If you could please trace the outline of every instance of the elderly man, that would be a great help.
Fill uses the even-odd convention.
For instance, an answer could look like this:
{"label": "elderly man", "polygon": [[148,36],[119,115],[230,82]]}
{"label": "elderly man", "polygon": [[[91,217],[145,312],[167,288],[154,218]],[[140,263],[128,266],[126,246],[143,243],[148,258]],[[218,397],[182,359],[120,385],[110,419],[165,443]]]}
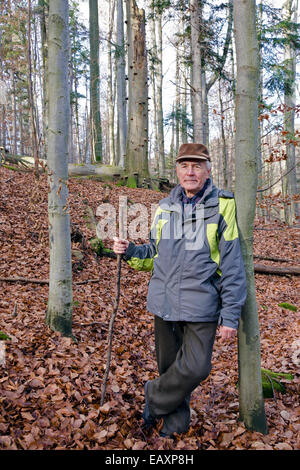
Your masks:
{"label": "elderly man", "polygon": [[161,200],[153,221],[149,244],[137,245],[126,240],[115,239],[114,251],[122,254],[127,263],[135,269],[152,271],[148,292],[147,309],[154,314],[156,355],[159,373],[159,377],[145,384],[145,406],[143,417],[146,426],[154,426],[158,418],[163,418],[162,436],[170,436],[187,431],[190,423],[190,393],[210,374],[212,353],[217,327],[222,341],[236,336],[241,309],[246,299],[246,280],[239,242],[235,211],[235,203],[233,193],[215,188],[210,177],[211,161],[207,148],[202,144],[190,143],[181,145],[176,161],[176,170],[179,183],[171,192],[169,197]]}

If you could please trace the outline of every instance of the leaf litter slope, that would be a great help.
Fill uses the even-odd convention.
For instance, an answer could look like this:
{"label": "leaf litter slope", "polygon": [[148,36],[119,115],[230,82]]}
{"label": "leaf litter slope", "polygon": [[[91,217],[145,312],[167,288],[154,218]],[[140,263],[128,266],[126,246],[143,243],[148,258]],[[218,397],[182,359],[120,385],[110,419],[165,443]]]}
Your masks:
{"label": "leaf litter slope", "polygon": [[[236,340],[223,343],[217,337],[213,355],[213,368],[210,376],[192,393],[191,429],[174,440],[159,438],[159,428],[147,433],[143,432],[141,414],[144,403],[143,387],[146,380],[157,377],[153,331],[153,316],[146,311],[146,295],[150,274],[136,271],[122,263],[121,298],[114,329],[113,349],[106,404],[99,408],[102,379],[106,360],[108,324],[113,307],[115,286],[116,260],[108,258],[97,258],[89,248],[83,249],[80,242],[73,242],[72,248],[83,252],[83,259],[73,258],[73,330],[77,343],[49,330],[45,323],[48,292],[48,284],[17,283],[1,282],[0,314],[0,329],[12,338],[6,342],[5,365],[0,366],[0,448],[5,449],[225,449],[299,449],[299,297],[299,277],[269,276],[256,274],[257,297],[261,332],[262,366],[277,371],[293,373],[294,381],[285,383],[287,392],[265,400],[269,432],[267,436],[247,430],[238,420],[238,393],[236,385],[238,378]],[[49,278],[49,260],[47,201],[47,179],[43,175],[37,183],[31,174],[20,174],[1,167],[0,222],[0,277],[21,277],[40,280]],[[79,229],[87,240],[95,235],[94,230],[87,227],[84,217],[87,203],[95,213],[98,205],[105,200],[118,208],[120,195],[127,195],[129,203],[141,203],[149,207],[165,195],[150,190],[122,188],[89,180],[72,179],[69,183],[71,220]],[[299,231],[274,224],[266,226],[260,223],[257,228],[268,228],[273,230],[255,230],[255,254],[290,259],[295,265],[299,258]],[[298,306],[298,311],[286,310],[277,305],[283,301]],[[98,283],[75,284],[76,282],[98,278]],[[111,247],[111,241],[105,241],[106,247]]]}

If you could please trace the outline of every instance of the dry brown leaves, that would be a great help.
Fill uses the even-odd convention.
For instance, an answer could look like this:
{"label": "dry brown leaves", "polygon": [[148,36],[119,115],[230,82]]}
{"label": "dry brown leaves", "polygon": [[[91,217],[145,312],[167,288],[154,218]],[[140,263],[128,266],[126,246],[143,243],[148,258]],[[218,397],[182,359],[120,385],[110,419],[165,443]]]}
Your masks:
{"label": "dry brown leaves", "polygon": [[[100,392],[106,357],[106,338],[109,319],[113,308],[116,262],[107,258],[97,259],[89,249],[84,252],[82,270],[73,269],[74,281],[99,278],[99,284],[74,285],[74,331],[78,344],[51,331],[44,324],[48,292],[48,285],[1,282],[0,317],[0,329],[10,335],[11,341],[6,342],[6,365],[0,367],[0,449],[178,449],[261,449],[288,450],[300,448],[299,401],[299,365],[295,351],[295,342],[299,337],[298,313],[277,307],[281,301],[298,305],[299,278],[256,275],[257,294],[261,332],[262,366],[274,370],[294,373],[294,381],[286,384],[287,393],[265,401],[269,431],[268,435],[248,431],[238,420],[237,361],[236,341],[222,343],[216,339],[211,376],[192,394],[192,417],[190,430],[174,440],[160,438],[157,429],[145,435],[142,426],[141,414],[144,402],[143,386],[146,380],[157,377],[153,333],[153,318],[145,309],[149,273],[137,273],[123,263],[120,305],[114,328],[113,352],[106,403],[100,408]],[[0,277],[22,277],[44,279],[49,275],[48,255],[47,182],[43,175],[37,183],[30,174],[18,174],[1,167],[0,222]],[[150,205],[158,202],[162,195],[149,190],[112,187],[108,195],[103,184],[95,181],[74,179],[69,182],[71,220],[80,228],[87,240],[96,234],[85,226],[84,213],[86,201],[95,210],[106,197],[118,210],[118,196],[125,193],[131,201]],[[298,263],[299,237],[297,229],[278,230],[274,224],[273,231],[255,230],[255,253],[294,260],[294,264]],[[80,248],[78,244],[73,244],[73,248]],[[9,183],[4,182],[13,176]]]}

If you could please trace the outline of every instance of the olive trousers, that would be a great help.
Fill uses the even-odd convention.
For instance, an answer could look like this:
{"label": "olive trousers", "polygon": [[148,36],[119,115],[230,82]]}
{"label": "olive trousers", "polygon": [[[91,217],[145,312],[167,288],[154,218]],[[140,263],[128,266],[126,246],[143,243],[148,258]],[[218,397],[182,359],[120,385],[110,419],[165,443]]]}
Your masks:
{"label": "olive trousers", "polygon": [[179,434],[188,431],[190,423],[190,394],[209,374],[211,370],[211,359],[216,332],[217,322],[175,322],[165,321],[159,317],[155,316],[155,339],[156,357],[160,376],[148,383],[146,399],[149,405],[150,415],[158,418],[163,417],[164,424],[161,431],[169,435],[175,432]]}

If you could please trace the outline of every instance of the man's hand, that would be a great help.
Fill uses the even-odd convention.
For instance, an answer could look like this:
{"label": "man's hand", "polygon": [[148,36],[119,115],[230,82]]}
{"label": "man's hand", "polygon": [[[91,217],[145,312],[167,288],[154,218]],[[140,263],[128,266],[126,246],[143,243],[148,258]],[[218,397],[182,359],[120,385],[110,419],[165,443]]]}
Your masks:
{"label": "man's hand", "polygon": [[237,330],[233,328],[221,325],[219,328],[219,334],[218,336],[220,337],[221,341],[224,341],[231,338],[235,337],[237,333]]}
{"label": "man's hand", "polygon": [[128,248],[129,242],[128,240],[120,239],[116,237],[113,238],[114,242],[113,247],[113,251],[117,254],[124,254]]}

